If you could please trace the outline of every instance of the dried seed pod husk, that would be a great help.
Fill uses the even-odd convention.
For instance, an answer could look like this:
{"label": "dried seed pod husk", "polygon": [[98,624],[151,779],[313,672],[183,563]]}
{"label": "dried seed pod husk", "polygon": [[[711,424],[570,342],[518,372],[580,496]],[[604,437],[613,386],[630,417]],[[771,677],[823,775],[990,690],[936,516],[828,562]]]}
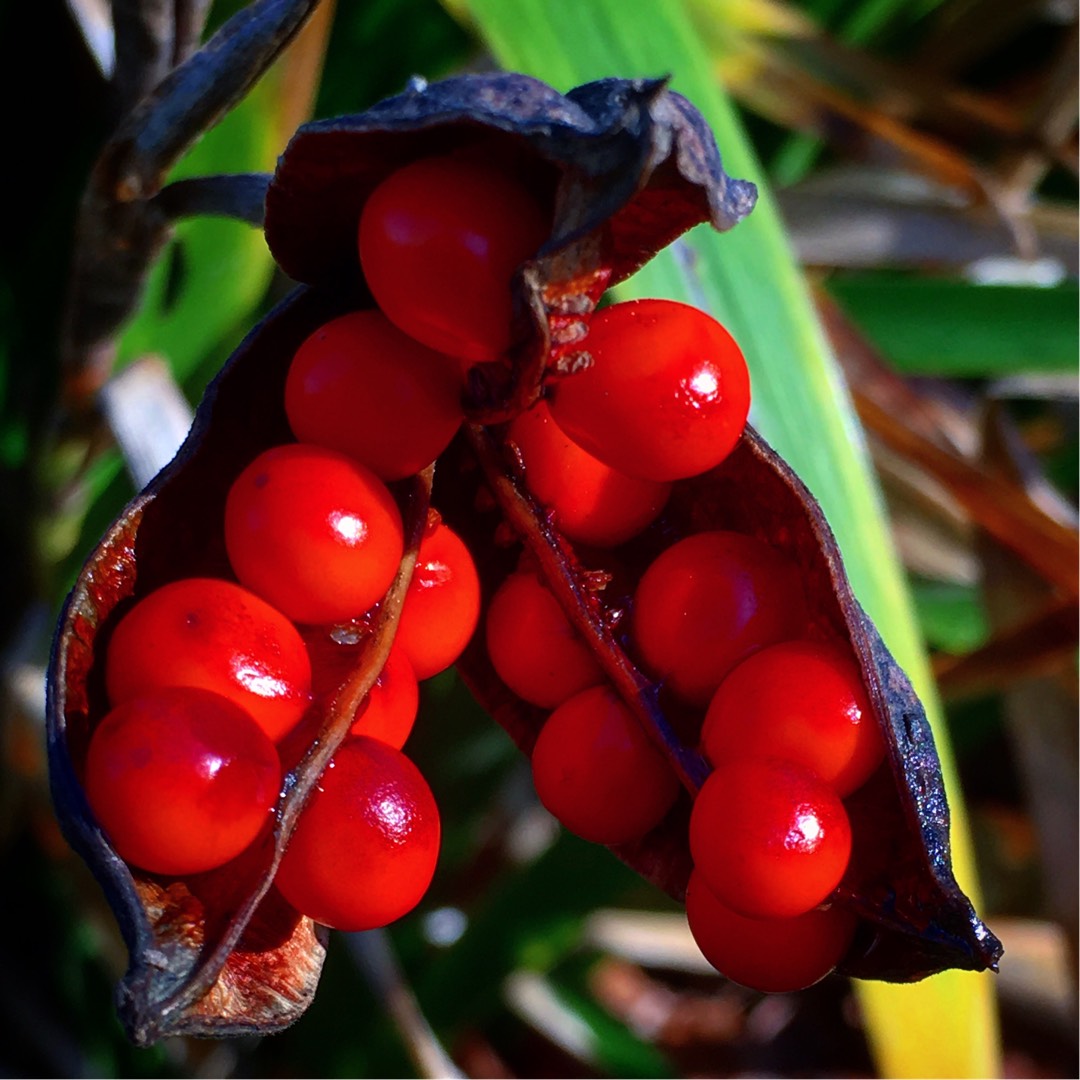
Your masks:
{"label": "dried seed pod husk", "polygon": [[[364,199],[380,179],[405,161],[476,142],[524,162],[553,211],[551,239],[515,280],[515,343],[504,361],[476,367],[467,402],[472,423],[439,463],[434,498],[441,513],[469,539],[477,563],[489,575],[509,557],[498,541],[508,520],[558,586],[566,607],[595,627],[594,646],[692,792],[705,766],[661,709],[656,689],[636,670],[600,613],[595,574],[524,495],[498,426],[538,398],[548,372],[573,370],[592,310],[607,286],[627,276],[680,233],[703,220],[726,229],[751,210],[754,186],[726,177],[709,129],[689,104],[659,81],[605,80],[562,95],[530,78],[502,75],[461,77],[411,89],[359,116],[305,125],[289,143],[267,195],[267,238],[276,259],[302,286],[251,332],[209,389],[177,459],[126,509],[89,558],[62,613],[50,667],[48,699],[50,776],[61,827],[102,883],[130,947],[129,969],[119,988],[119,1010],[130,1037],[142,1045],[172,1034],[223,1035],[277,1030],[296,1020],[314,995],[325,950],[325,934],[289,907],[272,887],[273,872],[297,815],[387,656],[431,495],[429,474],[396,485],[411,539],[398,578],[384,602],[344,640],[326,628],[307,633],[317,670],[350,673],[319,696],[288,746],[290,771],[270,829],[234,863],[189,880],[168,881],[131,869],[112,849],[81,794],[81,770],[90,734],[106,710],[102,664],[112,629],[132,601],[176,577],[229,575],[221,526],[229,483],[261,450],[291,439],[283,404],[284,375],[296,347],[318,326],[340,313],[371,305],[355,254],[356,224]],[[868,929],[847,969],[868,977],[912,979],[947,966],[984,967],[994,963],[996,945],[953,882],[948,864],[947,811],[929,729],[907,685],[851,596],[821,514],[786,467],[750,432],[730,462],[706,477],[681,483],[655,538],[737,517],[741,528],[797,549],[822,605],[822,626],[849,643],[861,660],[890,747],[889,766],[873,789],[887,819],[891,864],[846,883],[843,900],[857,906]],[[616,852],[656,885],[679,897],[690,867],[684,837],[688,796],[653,834]],[[475,641],[461,665],[477,696],[526,751],[540,719],[501,689]],[[618,556],[626,573],[636,569],[629,549]],[[492,512],[476,511],[482,491]]]}
{"label": "dried seed pod husk", "polygon": [[315,669],[341,665],[340,652],[349,653],[348,674],[318,696],[294,734],[280,744],[284,764],[290,767],[272,821],[248,851],[219,869],[178,879],[148,874],[124,863],[96,822],[82,791],[82,768],[93,727],[107,712],[103,662],[113,627],[134,602],[169,581],[192,576],[232,578],[223,540],[224,503],[231,479],[264,448],[290,441],[281,390],[292,352],[317,325],[353,307],[356,301],[301,289],[252,331],[207,392],[189,436],[175,459],[125,510],[92,553],[65,604],[56,635],[48,680],[48,750],[53,798],[64,834],[97,876],[116,915],[129,951],[129,967],[118,989],[118,1010],[131,1040],[143,1046],[171,1034],[224,1035],[276,1030],[293,1022],[312,1001],[325,955],[326,931],[292,909],[272,887],[273,874],[303,800],[346,731],[355,709],[382,669],[427,515],[428,475],[395,486],[410,538],[398,577],[356,646],[336,646],[325,629],[305,628]]}
{"label": "dried seed pod husk", "polygon": [[712,133],[696,109],[661,80],[599,80],[562,95],[538,80],[512,73],[457,76],[431,85],[421,81],[363,114],[303,125],[289,142],[267,194],[266,239],[279,265],[295,280],[317,286],[358,280],[362,276],[356,254],[356,234],[361,208],[374,187],[392,171],[416,159],[478,145],[486,156],[518,163],[522,178],[552,210],[551,237],[534,259],[522,267],[515,288],[513,343],[504,362],[474,366],[468,405],[473,419],[488,423],[508,418],[537,398],[547,366],[572,367],[590,315],[605,288],[626,278],[688,228],[707,221],[720,231],[732,227],[751,211],[757,194],[753,184],[726,175]]}
{"label": "dried seed pod husk", "polygon": [[[841,970],[853,976],[899,982],[914,981],[949,968],[980,970],[995,968],[1002,949],[955,881],[950,860],[949,811],[931,728],[917,695],[851,591],[836,542],[817,502],[787,464],[749,427],[733,453],[716,470],[675,484],[664,514],[640,536],[614,550],[577,549],[558,533],[545,510],[532,499],[515,448],[493,433],[474,428],[466,445],[456,447],[463,460],[453,472],[458,487],[439,491],[440,513],[467,536],[485,576],[485,596],[490,598],[524,554],[558,598],[580,635],[591,644],[609,679],[669,758],[691,795],[699,787],[709,768],[694,752],[703,715],[681,707],[635,665],[625,619],[636,580],[657,554],[682,537],[713,529],[733,530],[765,541],[798,566],[811,612],[807,636],[847,651],[858,663],[886,748],[886,759],[866,784],[845,799],[852,822],[854,849],[851,864],[832,901],[848,906],[860,916],[860,930]],[[636,843],[612,848],[615,854],[676,899],[683,900],[692,863],[686,839],[690,797],[683,798],[653,832]],[[475,695],[528,755],[548,712],[520,700],[499,679],[481,641],[476,640],[457,665]],[[519,542],[495,544],[492,519],[510,522]],[[479,519],[476,507],[490,506],[489,521]]]}

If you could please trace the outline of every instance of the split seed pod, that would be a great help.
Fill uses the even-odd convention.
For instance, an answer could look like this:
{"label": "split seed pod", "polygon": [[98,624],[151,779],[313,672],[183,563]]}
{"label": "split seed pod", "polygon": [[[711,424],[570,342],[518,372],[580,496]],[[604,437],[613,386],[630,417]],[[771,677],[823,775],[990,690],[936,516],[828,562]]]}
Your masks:
{"label": "split seed pod", "polygon": [[[850,650],[859,664],[887,747],[887,763],[855,797],[856,855],[835,900],[853,906],[863,927],[842,967],[860,977],[910,981],[949,967],[993,967],[1001,949],[956,885],[949,864],[948,813],[933,741],[922,708],[847,585],[835,543],[817,505],[787,466],[749,429],[728,461],[706,475],[676,483],[668,508],[646,537],[597,560],[566,542],[527,493],[518,462],[505,439],[505,422],[539,398],[546,376],[569,373],[583,361],[588,318],[606,287],[626,278],[676,237],[701,221],[729,229],[753,208],[754,186],[725,175],[711,134],[691,105],[658,81],[603,80],[562,95],[530,78],[499,73],[416,85],[361,115],[304,125],[290,142],[268,191],[266,236],[280,267],[301,285],[247,337],[210,388],[179,456],[129,506],[91,555],[61,615],[49,677],[49,755],[54,798],[64,832],[100,879],[125,935],[131,962],[119,990],[120,1015],[133,1041],[143,1044],[177,1033],[219,1035],[276,1030],[296,1020],[315,993],[325,949],[325,933],[291,908],[273,888],[273,873],[305,800],[386,660],[430,503],[468,542],[482,575],[486,600],[524,547],[592,649],[611,682],[675,766],[688,792],[652,834],[615,852],[654,884],[681,899],[689,872],[686,813],[707,768],[627,653],[617,631],[617,590],[597,587],[642,572],[647,544],[712,527],[756,535],[783,550],[802,570],[818,634]],[[513,344],[504,360],[474,367],[467,397],[468,427],[429,473],[393,485],[410,537],[397,581],[349,643],[314,630],[308,637],[319,694],[289,749],[291,767],[270,828],[244,854],[218,870],[176,881],[133,870],[112,849],[86,803],[80,779],[90,734],[107,709],[102,668],[112,629],[134,601],[177,577],[229,575],[223,540],[224,501],[230,482],[260,451],[291,439],[283,402],[284,378],[295,350],[315,328],[343,312],[372,306],[355,253],[356,224],[366,197],[385,176],[408,161],[472,144],[522,162],[554,212],[551,237],[515,277]],[[526,753],[534,743],[544,713],[512,696],[492,670],[478,635],[458,665],[477,697]]]}

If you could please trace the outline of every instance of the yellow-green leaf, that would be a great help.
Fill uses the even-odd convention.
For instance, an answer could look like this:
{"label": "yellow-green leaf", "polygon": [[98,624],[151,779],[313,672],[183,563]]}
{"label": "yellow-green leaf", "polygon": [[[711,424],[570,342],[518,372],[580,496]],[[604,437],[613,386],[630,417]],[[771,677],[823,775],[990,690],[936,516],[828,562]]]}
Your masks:
{"label": "yellow-green leaf", "polygon": [[[453,10],[467,18],[502,66],[534,75],[562,90],[599,77],[671,76],[672,86],[692,100],[713,126],[728,173],[757,182],[761,197],[751,217],[722,237],[700,228],[656,259],[621,289],[625,295],[680,298],[710,310],[728,325],[748,356],[754,388],[753,423],[797,471],[820,502],[840,544],[854,590],[920,694],[936,734],[953,812],[954,867],[960,884],[978,904],[974,866],[963,805],[928,664],[861,431],[753,149],[735,109],[714,77],[713,67],[679,0],[580,0],[573,4],[553,4],[548,0],[454,0]],[[856,985],[881,1075],[893,1077],[998,1076],[1000,1051],[992,976],[948,971],[916,985],[899,987],[861,981]]]}

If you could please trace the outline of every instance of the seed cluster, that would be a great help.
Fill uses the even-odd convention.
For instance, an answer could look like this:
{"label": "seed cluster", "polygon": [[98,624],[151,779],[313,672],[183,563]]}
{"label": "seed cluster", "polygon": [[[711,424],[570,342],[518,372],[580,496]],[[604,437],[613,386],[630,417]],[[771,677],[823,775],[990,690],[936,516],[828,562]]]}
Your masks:
{"label": "seed cluster", "polygon": [[[345,627],[364,632],[404,558],[403,522],[391,487],[440,457],[464,421],[461,401],[470,364],[500,359],[510,344],[511,276],[547,238],[550,215],[513,168],[463,153],[414,161],[392,173],[366,201],[358,226],[358,258],[376,307],[339,316],[314,331],[296,352],[286,379],[283,403],[295,441],[262,451],[230,484],[223,536],[234,579],[182,578],[142,598],[117,624],[105,661],[111,710],[94,732],[85,772],[89,803],[122,858],[156,875],[197,873],[226,864],[268,828],[283,770],[277,749],[321,703],[308,645]],[[707,959],[728,976],[764,990],[796,989],[827,975],[851,943],[853,916],[828,901],[848,867],[852,833],[843,800],[878,768],[883,751],[857,667],[845,647],[815,639],[798,569],[784,554],[751,535],[711,529],[664,543],[639,580],[622,621],[607,610],[633,660],[683,715],[713,770],[693,801],[688,837],[695,868],[686,899],[690,928]],[[517,459],[524,485],[563,537],[602,562],[659,530],[674,485],[721,465],[741,438],[751,399],[745,360],[727,331],[710,316],[686,304],[644,299],[601,307],[589,324],[587,369],[550,380],[544,398],[496,432]],[[431,790],[403,749],[417,713],[418,683],[454,665],[482,620],[479,576],[465,542],[432,513],[388,661],[299,819],[275,882],[287,900],[314,920],[351,931],[385,925],[415,907],[431,882],[439,853],[439,816]],[[568,829],[593,842],[615,845],[639,840],[666,819],[682,788],[667,758],[608,682],[597,659],[526,555],[486,600],[481,630],[491,664],[509,692],[547,715],[531,756],[538,798]],[[166,802],[159,820],[143,809]]]}
{"label": "seed cluster", "polygon": [[[776,549],[751,535],[708,529],[668,544],[649,562],[620,618],[621,603],[614,599],[602,617],[617,625],[627,653],[660,687],[662,697],[713,768],[691,806],[688,839],[694,867],[686,897],[690,929],[707,960],[728,976],[762,991],[802,989],[829,974],[849,947],[856,927],[853,914],[828,900],[845,874],[851,851],[851,827],[843,799],[864,784],[881,762],[884,749],[857,665],[846,648],[817,638],[797,567]],[[567,828],[589,841],[613,845],[638,841],[665,820],[680,794],[675,772],[625,702],[613,692],[587,645],[530,564],[527,552],[487,606],[485,628],[489,658],[499,677],[517,696],[547,712],[532,754],[533,781],[541,801]],[[591,555],[616,562],[634,537]],[[560,519],[555,499],[547,504],[556,526]],[[567,471],[567,498],[578,489]]]}

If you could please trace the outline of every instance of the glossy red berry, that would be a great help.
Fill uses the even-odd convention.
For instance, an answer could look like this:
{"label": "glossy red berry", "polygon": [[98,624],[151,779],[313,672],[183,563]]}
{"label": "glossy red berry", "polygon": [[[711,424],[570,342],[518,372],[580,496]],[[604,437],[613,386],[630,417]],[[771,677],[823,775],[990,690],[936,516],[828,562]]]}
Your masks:
{"label": "glossy red berry", "polygon": [[508,577],[497,590],[488,608],[485,625],[486,645],[489,658],[499,677],[517,696],[530,703],[549,709],[556,707],[580,691],[603,682],[603,673],[592,652],[574,629],[554,596],[532,572],[518,572]]}
{"label": "glossy red berry", "polygon": [[857,666],[850,655],[836,647],[813,641],[790,641],[762,649],[735,667],[722,683],[711,701],[702,729],[702,749],[714,766],[737,757],[773,755],[802,764],[816,773],[843,797],[862,785],[883,759],[884,745]]}
{"label": "glossy red berry", "polygon": [[593,318],[584,346],[593,358],[592,366],[555,383],[550,394],[551,415],[567,435],[594,456],[627,474],[657,481],[670,481],[704,473],[722,462],[738,442],[747,420],[750,398],[749,376],[743,355],[726,329],[708,314],[687,304],[659,299],[628,301],[602,309]]}
{"label": "glossy red berry", "polygon": [[691,873],[686,896],[686,911],[689,929],[705,959],[726,977],[751,989],[774,993],[799,991],[817,983],[831,972],[845,955],[853,939],[857,920],[849,911],[834,904],[826,908],[817,908],[787,919],[750,919],[733,911],[714,896],[705,884],[699,872]]}
{"label": "glossy red berry", "polygon": [[405,600],[395,641],[407,657],[418,679],[427,679],[451,666],[467,645],[479,621],[480,591],[478,575],[469,550],[457,534],[440,522],[425,534],[420,545],[416,566]]}
{"label": "glossy red berry", "polygon": [[106,715],[92,735],[85,762],[85,789],[89,804],[116,851],[127,862],[151,872],[167,875],[198,873],[218,867],[240,854],[270,821],[270,813],[279,792],[281,772],[277,751],[267,735],[244,710],[223,696],[201,688],[170,687],[123,702]]}
{"label": "glossy red berry", "polygon": [[497,360],[511,344],[512,278],[519,265],[534,255],[548,235],[548,219],[530,193],[506,172],[482,161],[463,157],[442,156],[421,159],[394,171],[374,190],[365,203],[359,225],[359,256],[365,278],[374,298],[390,320],[404,332],[435,349],[469,362]]}
{"label": "glossy red berry", "polygon": [[575,695],[554,711],[543,726],[532,753],[532,770],[535,788],[540,801],[567,829],[584,839],[603,844],[618,844],[641,838],[663,819],[679,794],[679,781],[662,754],[656,749],[626,705],[607,686],[596,686]]}
{"label": "glossy red berry", "polygon": [[711,531],[692,535],[672,545],[649,565],[635,592],[632,615],[632,636],[644,667],[686,702],[705,708],[724,677],[735,665],[759,648],[803,635],[809,617],[798,569],[777,550],[753,537],[726,531]]}
{"label": "glossy red berry", "polygon": [[304,808],[288,844],[276,878],[277,887],[291,905],[319,923],[342,930],[357,931],[384,926],[407,914],[420,901],[433,878],[440,846],[440,820],[434,796],[417,766],[400,751],[370,737],[347,738],[334,756]]}
{"label": "glossy red berry", "polygon": [[384,480],[394,480],[413,475],[435,460],[450,442],[464,418],[460,404],[463,382],[458,361],[428,348],[395,327],[379,310],[365,310],[344,315],[320,327],[301,345],[290,366],[285,387],[285,406],[291,428],[298,440],[338,450],[363,463]]}
{"label": "glossy red berry", "polygon": [[384,596],[398,569],[404,548],[401,515],[385,484],[370,470],[337,451],[305,444],[287,444],[264,451],[239,475],[228,493],[225,515],[225,541],[230,561],[239,581],[298,623],[333,623],[361,615]]}
{"label": "glossy red berry", "polygon": [[304,642],[293,624],[275,608],[245,588],[223,579],[189,578],[169,583],[148,594],[123,616],[112,636],[106,656],[106,688],[112,706],[149,692],[172,686],[199,687],[217,692],[246,710],[272,740],[278,740],[298,722],[311,700],[311,665]]}
{"label": "glossy red berry", "polygon": [[386,662],[350,729],[350,734],[356,736],[370,736],[399,750],[403,747],[414,726],[419,706],[419,692],[418,681],[401,647],[396,645],[391,650]]}
{"label": "glossy red berry", "polygon": [[638,534],[661,513],[670,493],[670,484],[630,476],[605,464],[574,442],[555,423],[545,402],[538,402],[533,408],[515,418],[507,434],[521,455],[526,485],[537,501],[549,511],[556,527],[568,538],[580,543],[602,547],[615,546]]}
{"label": "glossy red berry", "polygon": [[832,788],[802,766],[773,758],[743,758],[718,766],[709,776],[695,799],[690,819],[689,838],[691,857],[707,886],[721,902],[748,918],[791,918],[821,904],[838,885],[846,869],[851,849],[851,832],[846,810]]}

